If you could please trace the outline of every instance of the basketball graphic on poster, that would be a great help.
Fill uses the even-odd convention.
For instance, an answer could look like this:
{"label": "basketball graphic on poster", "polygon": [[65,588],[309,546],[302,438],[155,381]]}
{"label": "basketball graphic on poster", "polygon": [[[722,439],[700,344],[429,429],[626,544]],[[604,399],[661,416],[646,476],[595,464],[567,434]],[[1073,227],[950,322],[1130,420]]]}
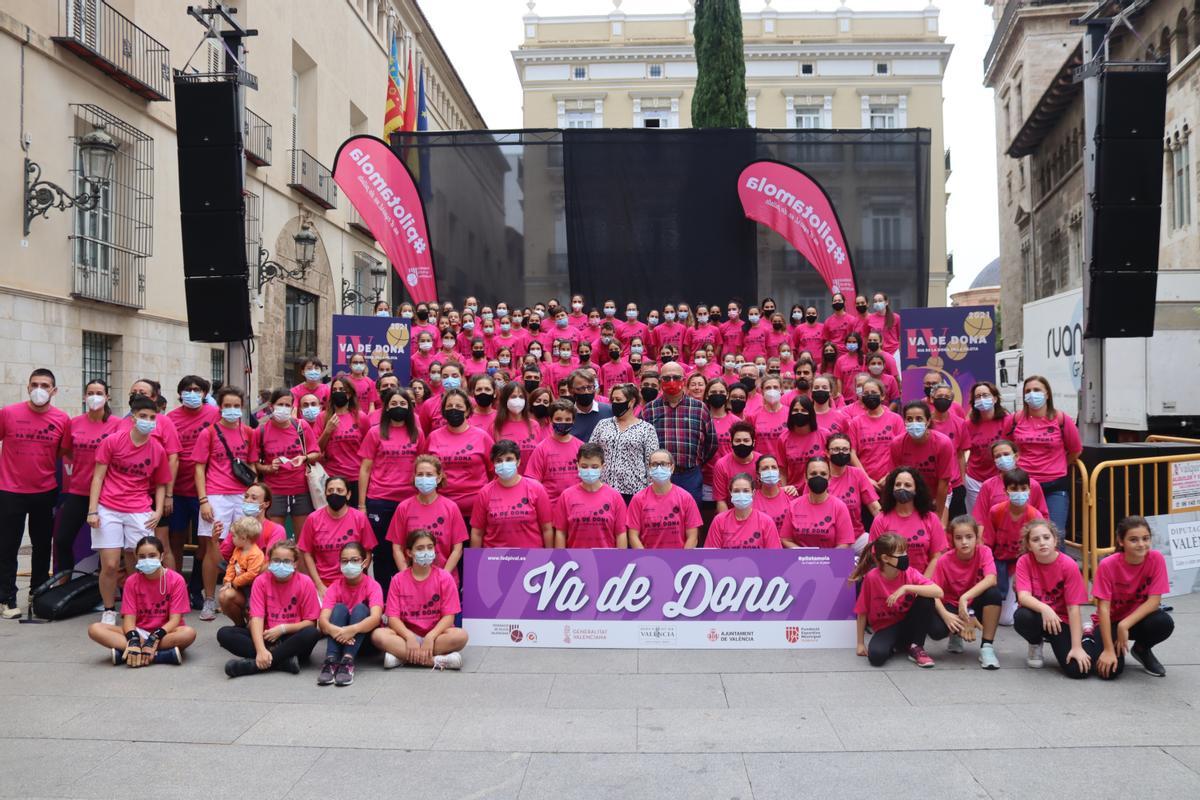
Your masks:
{"label": "basketball graphic on poster", "polygon": [[985,338],[990,335],[993,329],[993,321],[991,315],[984,311],[979,312],[972,312],[964,321],[964,331],[968,337],[975,338]]}
{"label": "basketball graphic on poster", "polygon": [[945,355],[952,361],[961,361],[969,353],[969,347],[966,341],[959,339],[954,339],[947,344],[944,350]]}

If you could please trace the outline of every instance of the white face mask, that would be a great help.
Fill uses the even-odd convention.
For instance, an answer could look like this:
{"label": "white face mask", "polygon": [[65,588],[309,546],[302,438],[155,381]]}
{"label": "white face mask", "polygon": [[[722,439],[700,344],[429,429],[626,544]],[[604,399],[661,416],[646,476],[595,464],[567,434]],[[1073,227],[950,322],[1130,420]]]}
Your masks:
{"label": "white face mask", "polygon": [[32,389],[29,393],[29,396],[32,403],[36,406],[44,406],[49,402],[50,396],[49,391],[40,387]]}
{"label": "white face mask", "polygon": [[107,402],[105,397],[102,395],[88,395],[86,399],[86,404],[89,410],[93,411],[97,411],[103,408]]}
{"label": "white face mask", "polygon": [[292,409],[287,406],[282,405],[273,407],[272,415],[274,419],[279,422],[285,422],[290,418]]}

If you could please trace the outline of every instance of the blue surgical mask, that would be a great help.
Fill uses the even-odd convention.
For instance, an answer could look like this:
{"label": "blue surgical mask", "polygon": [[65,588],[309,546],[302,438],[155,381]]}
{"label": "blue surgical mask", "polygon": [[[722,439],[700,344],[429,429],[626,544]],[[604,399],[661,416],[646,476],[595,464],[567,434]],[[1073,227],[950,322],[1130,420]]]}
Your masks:
{"label": "blue surgical mask", "polygon": [[584,468],[580,467],[578,470],[578,474],[582,482],[587,483],[594,483],[600,480],[601,474],[601,469],[597,468]]}
{"label": "blue surgical mask", "polygon": [[904,425],[908,434],[914,438],[919,438],[923,436],[927,429],[927,424],[924,422],[909,422]]}
{"label": "blue surgical mask", "polygon": [[987,396],[976,399],[973,404],[974,408],[979,411],[984,412],[991,411],[994,407],[994,400],[991,396]]}
{"label": "blue surgical mask", "polygon": [[498,477],[504,479],[510,479],[516,475],[518,471],[518,463],[513,461],[500,462],[495,464],[495,470]]}
{"label": "blue surgical mask", "polygon": [[354,579],[359,577],[363,572],[363,566],[361,563],[351,562],[348,562],[340,564],[340,571],[347,579]]}
{"label": "blue surgical mask", "polygon": [[556,326],[564,330],[568,325],[568,320],[566,317],[555,319]]}
{"label": "blue surgical mask", "polygon": [[224,421],[232,423],[241,421],[242,417],[242,410],[239,408],[232,408],[228,407],[221,409],[221,416]]}
{"label": "blue surgical mask", "polygon": [[157,558],[139,558],[135,567],[143,574],[149,575],[156,572],[162,567],[161,559]]}
{"label": "blue surgical mask", "polygon": [[140,433],[144,435],[150,435],[156,428],[156,420],[150,419],[143,419],[139,418],[135,420],[135,426]]}
{"label": "blue surgical mask", "polygon": [[1002,455],[995,458],[995,463],[998,470],[1003,471],[1007,471],[1013,469],[1016,464],[1016,458],[1012,455]]}
{"label": "blue surgical mask", "polygon": [[848,352],[856,352],[858,349],[858,342],[846,342],[846,348]]}
{"label": "blue surgical mask", "polygon": [[495,312],[498,317],[503,318],[508,315],[508,309],[504,308],[500,308]]}
{"label": "blue surgical mask", "polygon": [[654,466],[649,469],[649,475],[652,481],[659,483],[665,483],[669,481],[672,473],[671,468],[666,466]]}
{"label": "blue surgical mask", "polygon": [[320,408],[316,406],[310,406],[302,408],[302,415],[306,421],[312,422],[316,420],[320,413]]}
{"label": "blue surgical mask", "polygon": [[872,308],[877,313],[883,313],[886,308],[886,302],[874,302]]}
{"label": "blue surgical mask", "polygon": [[282,581],[291,577],[295,571],[295,564],[288,562],[279,562],[273,561],[269,564],[268,569],[275,578]]}
{"label": "blue surgical mask", "polygon": [[630,347],[631,354],[639,355],[643,354],[644,348],[640,345],[635,345]]}
{"label": "blue surgical mask", "polygon": [[185,391],[181,393],[181,402],[186,408],[193,409],[199,408],[203,402],[203,394],[198,391]]}
{"label": "blue surgical mask", "polygon": [[380,317],[390,317],[391,315],[389,311],[381,310],[376,312],[375,316]]}
{"label": "blue surgical mask", "polygon": [[315,369],[309,369],[304,372],[305,380],[312,381],[318,381],[321,377],[322,373],[321,370]]}
{"label": "blue surgical mask", "polygon": [[414,563],[420,566],[427,567],[432,565],[436,559],[436,552],[433,550],[423,550],[413,552],[413,559]]}
{"label": "blue surgical mask", "polygon": [[437,476],[416,476],[414,479],[414,484],[418,492],[425,494],[431,493],[436,489],[438,481]]}
{"label": "blue surgical mask", "polygon": [[413,313],[408,311],[401,312],[401,318],[407,320],[411,320],[413,317]]}
{"label": "blue surgical mask", "polygon": [[760,321],[760,316],[755,314],[750,314],[747,318],[750,324],[756,324]]}
{"label": "blue surgical mask", "polygon": [[760,480],[763,484],[770,485],[774,485],[779,483],[780,479],[780,472],[776,469],[766,469],[759,473]]}
{"label": "blue surgical mask", "polygon": [[449,377],[443,377],[442,383],[444,390],[455,390],[461,388],[461,378],[451,376]]}
{"label": "blue surgical mask", "polygon": [[1034,409],[1040,409],[1046,405],[1046,393],[1039,391],[1032,391],[1025,393],[1024,398],[1027,405]]}
{"label": "blue surgical mask", "polygon": [[1027,491],[1010,491],[1008,495],[1011,503],[1018,507],[1024,507],[1029,501],[1030,492],[1026,490]]}
{"label": "blue surgical mask", "polygon": [[731,501],[734,506],[739,509],[744,509],[750,507],[753,502],[753,495],[749,492],[735,492],[731,494]]}
{"label": "blue surgical mask", "polygon": [[666,321],[671,322],[675,320],[676,316],[675,312],[664,312],[663,316]]}
{"label": "blue surgical mask", "polygon": [[472,331],[475,327],[475,323],[472,321],[468,321],[463,324],[463,328],[468,331]]}
{"label": "blue surgical mask", "polygon": [[242,515],[248,517],[257,517],[261,510],[261,505],[254,502],[244,501],[242,505]]}

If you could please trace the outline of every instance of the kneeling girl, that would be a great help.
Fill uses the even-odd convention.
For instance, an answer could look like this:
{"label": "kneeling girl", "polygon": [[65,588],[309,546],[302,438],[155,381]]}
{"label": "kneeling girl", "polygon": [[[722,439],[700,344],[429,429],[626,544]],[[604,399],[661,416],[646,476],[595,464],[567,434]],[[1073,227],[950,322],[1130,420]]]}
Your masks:
{"label": "kneeling girl", "polygon": [[[919,570],[909,565],[906,538],[894,533],[884,533],[876,539],[864,553],[850,578],[851,583],[862,578],[861,590],[855,605],[857,617],[857,655],[867,657],[872,666],[882,666],[895,652],[906,652],[911,660],[923,667],[932,667],[933,663],[922,647],[933,617],[933,599],[942,597],[942,589],[923,576]],[[869,646],[864,642],[866,626],[869,622],[873,631]]]}

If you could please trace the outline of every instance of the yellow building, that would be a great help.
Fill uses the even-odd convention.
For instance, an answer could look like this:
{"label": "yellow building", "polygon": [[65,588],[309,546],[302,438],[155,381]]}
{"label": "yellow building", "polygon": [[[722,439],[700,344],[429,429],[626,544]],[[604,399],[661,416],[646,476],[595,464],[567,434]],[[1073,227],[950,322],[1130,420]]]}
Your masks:
{"label": "yellow building", "polygon": [[[929,230],[929,306],[946,305],[947,279],[945,219],[947,165],[942,126],[942,79],[952,48],[938,32],[939,10],[932,5],[914,10],[856,11],[845,4],[833,11],[778,11],[767,1],[761,11],[743,13],[748,115],[751,126],[776,129],[929,128],[932,136]],[[695,12],[681,0],[679,13],[626,14],[620,0],[608,15],[541,17],[532,1],[524,18],[524,43],[512,53],[523,90],[524,128],[690,127],[691,103],[697,72],[692,33]]]}
{"label": "yellow building", "polygon": [[[84,376],[108,378],[118,401],[136,377],[160,378],[173,405],[175,380],[188,373],[244,382],[227,372],[227,347],[188,341],[182,261],[173,69],[220,70],[223,52],[213,41],[200,45],[205,30],[187,14],[188,0],[0,0],[0,64],[7,78],[0,86],[0,102],[45,179],[79,194],[79,141],[100,122],[118,145],[113,176],[95,210],[52,210],[30,222],[27,236],[22,226],[22,154],[14,148],[0,169],[9,190],[0,199],[0,339],[0,402],[20,400],[31,368],[49,366],[59,376],[59,405],[73,413],[81,408]],[[331,314],[342,312],[342,281],[373,296],[371,268],[391,277],[384,256],[328,175],[338,145],[354,132],[382,135],[389,30],[397,31],[406,70],[410,51],[424,66],[430,129],[485,128],[484,122],[417,5],[409,0],[226,0],[242,26],[260,33],[247,41],[247,69],[258,78],[258,91],[247,91],[246,144],[247,239],[252,317],[257,337],[249,386],[262,389],[292,380],[295,359],[313,354],[329,360]],[[313,261],[304,279],[275,279],[258,292],[259,246],[290,271],[297,267],[295,237],[303,222],[318,236]],[[353,303],[346,313],[364,310]]]}

